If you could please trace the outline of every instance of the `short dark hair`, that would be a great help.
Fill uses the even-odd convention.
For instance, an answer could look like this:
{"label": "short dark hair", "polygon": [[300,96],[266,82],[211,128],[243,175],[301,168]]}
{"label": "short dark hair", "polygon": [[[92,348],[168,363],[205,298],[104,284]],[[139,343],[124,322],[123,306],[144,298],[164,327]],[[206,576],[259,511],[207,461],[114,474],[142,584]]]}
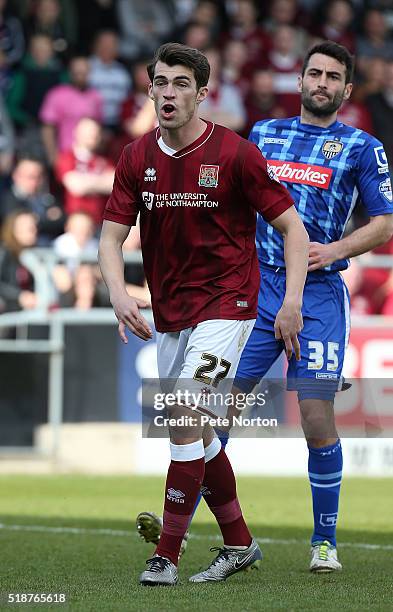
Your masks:
{"label": "short dark hair", "polygon": [[41,165],[45,170],[45,161],[42,156],[39,156],[39,154],[32,153],[28,152],[24,152],[16,156],[16,158],[14,164],[14,169],[22,163],[25,162],[30,162],[35,163]]}
{"label": "short dark hair", "polygon": [[147,72],[152,83],[157,62],[161,61],[169,66],[180,65],[185,66],[193,70],[194,75],[198,89],[207,85],[210,73],[210,65],[205,55],[198,50],[179,43],[169,42],[159,47],[156,52],[152,61],[147,67]]}
{"label": "short dark hair", "polygon": [[302,76],[304,76],[306,70],[311,56],[318,53],[321,54],[326,55],[335,59],[346,67],[346,71],[345,80],[346,84],[352,81],[354,65],[354,58],[345,47],[333,41],[328,40],[315,45],[309,49],[304,60],[302,70]]}

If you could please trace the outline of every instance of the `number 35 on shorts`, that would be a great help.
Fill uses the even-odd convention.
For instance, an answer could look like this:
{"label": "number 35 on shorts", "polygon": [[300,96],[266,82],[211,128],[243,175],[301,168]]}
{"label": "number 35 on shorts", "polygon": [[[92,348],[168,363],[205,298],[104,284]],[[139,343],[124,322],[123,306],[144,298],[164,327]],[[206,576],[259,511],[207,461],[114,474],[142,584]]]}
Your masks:
{"label": "number 35 on shorts", "polygon": [[339,362],[337,354],[339,350],[339,343],[335,342],[327,342],[326,348],[321,341],[309,341],[308,344],[309,353],[308,360],[308,370],[318,370],[325,369],[328,371],[334,372],[338,369]]}

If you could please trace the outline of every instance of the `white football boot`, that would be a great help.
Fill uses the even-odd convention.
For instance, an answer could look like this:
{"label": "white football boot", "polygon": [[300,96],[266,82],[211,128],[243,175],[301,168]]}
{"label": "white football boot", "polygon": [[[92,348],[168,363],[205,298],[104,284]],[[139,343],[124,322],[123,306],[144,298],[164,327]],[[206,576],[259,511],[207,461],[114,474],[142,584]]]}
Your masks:
{"label": "white football boot", "polygon": [[177,584],[178,578],[177,568],[170,560],[165,557],[156,555],[147,560],[148,569],[141,574],[139,581],[141,585],[148,586],[173,586]]}
{"label": "white football boot", "polygon": [[338,561],[337,550],[329,541],[326,540],[321,542],[316,542],[311,548],[311,556],[310,571],[317,573],[327,573],[342,569],[342,564]]}
{"label": "white football boot", "polygon": [[262,559],[262,553],[256,541],[253,539],[249,547],[243,550],[228,548],[213,547],[209,550],[214,551],[219,550],[218,554],[207,569],[189,578],[189,581],[197,583],[204,582],[224,581],[230,576],[240,571],[254,569],[258,569]]}

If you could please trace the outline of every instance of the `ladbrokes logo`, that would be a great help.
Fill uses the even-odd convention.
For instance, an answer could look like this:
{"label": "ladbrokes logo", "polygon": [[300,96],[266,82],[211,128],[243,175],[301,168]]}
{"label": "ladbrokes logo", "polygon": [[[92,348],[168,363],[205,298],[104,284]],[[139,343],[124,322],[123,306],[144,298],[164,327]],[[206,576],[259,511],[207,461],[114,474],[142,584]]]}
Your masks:
{"label": "ladbrokes logo", "polygon": [[268,160],[269,165],[274,167],[276,176],[283,181],[308,185],[324,189],[328,189],[331,180],[333,169],[320,166],[301,163],[297,163],[289,161],[273,160]]}

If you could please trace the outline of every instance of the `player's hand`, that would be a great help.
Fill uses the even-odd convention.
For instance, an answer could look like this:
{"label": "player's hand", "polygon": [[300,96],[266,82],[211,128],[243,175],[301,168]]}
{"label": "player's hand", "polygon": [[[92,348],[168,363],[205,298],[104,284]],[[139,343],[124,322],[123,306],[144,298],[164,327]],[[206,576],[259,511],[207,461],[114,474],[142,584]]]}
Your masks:
{"label": "player's hand", "polygon": [[337,247],[335,243],[325,244],[320,243],[311,241],[309,251],[308,272],[324,268],[332,263],[337,260]]}
{"label": "player's hand", "polygon": [[143,300],[133,298],[126,293],[116,297],[111,300],[114,311],[119,321],[119,325],[118,329],[121,340],[127,345],[128,341],[125,330],[127,328],[138,337],[146,341],[152,338],[152,331],[147,321],[141,314],[139,309],[148,307],[149,303]]}
{"label": "player's hand", "polygon": [[284,301],[284,302],[277,314],[274,326],[275,334],[275,338],[279,340],[283,340],[287,357],[290,360],[294,351],[297,362],[301,357],[300,345],[297,334],[303,329],[303,320],[300,305],[295,305]]}

